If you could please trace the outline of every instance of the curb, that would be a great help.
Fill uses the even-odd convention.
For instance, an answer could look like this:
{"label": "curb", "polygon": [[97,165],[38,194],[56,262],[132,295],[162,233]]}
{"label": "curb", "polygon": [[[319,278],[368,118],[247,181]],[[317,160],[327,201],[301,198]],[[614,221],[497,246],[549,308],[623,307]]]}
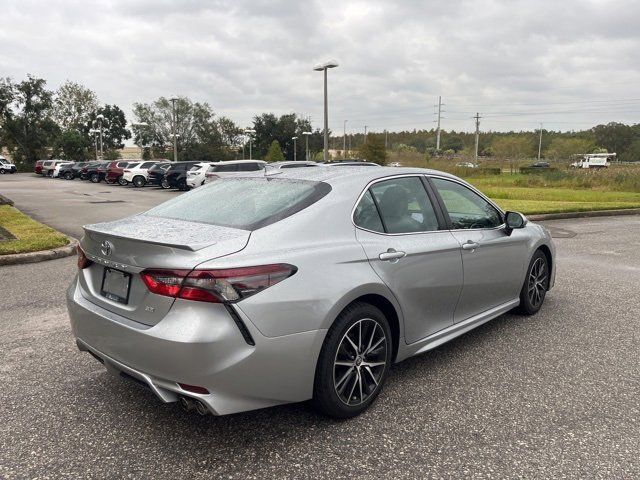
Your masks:
{"label": "curb", "polygon": [[0,194],[0,205],[8,205],[13,206],[14,204],[14,202],[8,198]]}
{"label": "curb", "polygon": [[78,240],[72,237],[67,237],[69,240],[69,244],[54,249],[25,253],[4,255],[0,256],[0,266],[9,265],[14,265],[32,263],[62,258],[74,255],[76,254],[76,248],[78,244]]}
{"label": "curb", "polygon": [[585,218],[611,216],[638,215],[640,214],[640,208],[631,208],[627,209],[604,210],[577,212],[570,212],[556,213],[542,214],[526,215],[527,218],[533,221],[553,220],[562,219]]}

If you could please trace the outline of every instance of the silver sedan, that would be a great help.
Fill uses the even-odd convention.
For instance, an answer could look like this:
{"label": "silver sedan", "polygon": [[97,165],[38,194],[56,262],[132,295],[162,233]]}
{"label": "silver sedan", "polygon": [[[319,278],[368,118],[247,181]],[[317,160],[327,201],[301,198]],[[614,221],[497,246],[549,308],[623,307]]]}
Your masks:
{"label": "silver sedan", "polygon": [[428,169],[344,167],[267,171],[241,178],[223,179],[173,199],[139,215],[113,222],[86,226],[78,253],[78,274],[67,293],[68,310],[78,347],[96,357],[109,372],[148,386],[163,402],[180,402],[184,408],[220,415],[310,399],[325,414],[342,418],[356,415],[371,405],[381,391],[391,364],[432,349],[514,308],[529,316],[539,311],[555,277],[555,250],[548,231],[516,212],[505,212],[473,187],[451,175]]}

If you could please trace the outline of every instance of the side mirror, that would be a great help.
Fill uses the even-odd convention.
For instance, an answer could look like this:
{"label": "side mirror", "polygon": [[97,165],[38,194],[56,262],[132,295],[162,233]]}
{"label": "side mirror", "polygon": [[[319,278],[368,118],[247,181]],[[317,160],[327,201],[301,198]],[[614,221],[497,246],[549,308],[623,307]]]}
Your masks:
{"label": "side mirror", "polygon": [[527,223],[527,219],[522,214],[518,212],[508,211],[505,215],[505,233],[510,236],[514,229],[524,228]]}

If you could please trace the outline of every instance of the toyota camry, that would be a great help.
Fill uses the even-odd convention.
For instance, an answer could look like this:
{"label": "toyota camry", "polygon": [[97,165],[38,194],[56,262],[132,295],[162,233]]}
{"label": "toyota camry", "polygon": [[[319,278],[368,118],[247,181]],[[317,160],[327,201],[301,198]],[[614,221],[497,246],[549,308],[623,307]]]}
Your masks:
{"label": "toyota camry", "polygon": [[517,212],[505,212],[471,185],[452,175],[425,169],[344,167],[265,171],[239,178],[225,178],[170,200],[146,212],[123,220],[86,226],[78,250],[78,274],[66,293],[71,325],[79,349],[91,353],[109,372],[145,385],[163,402],[180,402],[184,408],[220,415],[311,399],[320,412],[339,418],[355,416],[371,405],[382,390],[392,364],[434,348],[510,310],[531,316],[540,309],[555,278],[555,249],[548,231]]}

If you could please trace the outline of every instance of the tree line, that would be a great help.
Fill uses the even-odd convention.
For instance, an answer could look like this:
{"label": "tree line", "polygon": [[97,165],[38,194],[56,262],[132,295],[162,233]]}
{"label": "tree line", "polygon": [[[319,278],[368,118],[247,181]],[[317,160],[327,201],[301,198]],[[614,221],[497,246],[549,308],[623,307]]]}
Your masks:
{"label": "tree line", "polygon": [[[28,75],[26,79],[17,82],[10,78],[0,79],[0,149],[6,149],[18,165],[28,168],[38,159],[55,158],[81,160],[98,158],[117,159],[126,141],[130,139],[141,148],[143,158],[173,158],[173,143],[177,144],[178,160],[216,161],[250,157],[271,161],[305,159],[308,145],[310,159],[320,159],[323,146],[322,130],[313,127],[306,117],[293,113],[278,116],[270,112],[254,116],[250,135],[230,118],[216,114],[210,105],[182,97],[172,99],[161,97],[150,103],[133,103],[133,120],[128,122],[125,113],[118,105],[102,104],[94,91],[73,81],[67,81],[55,91],[48,89],[44,79]],[[331,136],[330,147],[338,151],[339,157],[359,157],[385,164],[388,151],[421,153],[427,157],[442,154],[474,154],[475,138],[474,133],[442,131],[440,150],[436,152],[436,131],[431,129],[396,132],[348,135],[348,152],[343,151],[343,136]],[[542,158],[556,160],[567,159],[574,154],[604,151],[616,152],[620,161],[640,161],[640,124],[630,125],[613,122],[578,132],[542,131]],[[480,156],[518,159],[535,157],[538,151],[539,131],[481,132],[479,139]]]}

